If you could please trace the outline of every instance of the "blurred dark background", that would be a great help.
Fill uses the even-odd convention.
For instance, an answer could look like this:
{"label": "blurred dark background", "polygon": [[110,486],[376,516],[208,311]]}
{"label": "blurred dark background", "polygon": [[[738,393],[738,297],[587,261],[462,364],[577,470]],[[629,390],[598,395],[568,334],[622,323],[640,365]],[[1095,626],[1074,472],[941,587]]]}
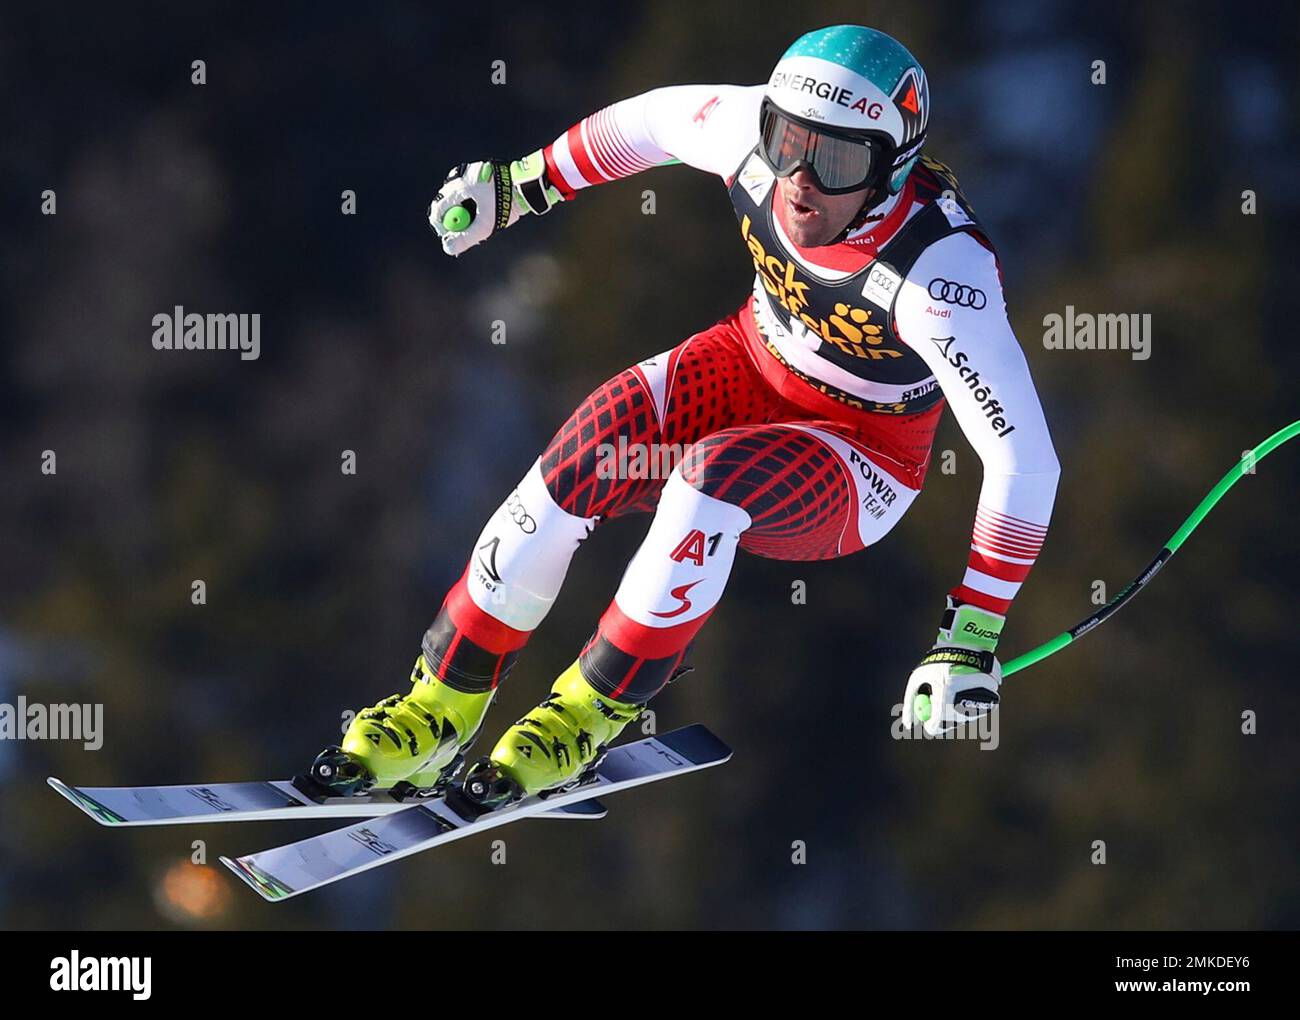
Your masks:
{"label": "blurred dark background", "polygon": [[[666,83],[763,81],[786,44],[812,27],[853,20],[896,34],[926,65],[934,104],[929,152],[952,165],[1000,250],[1011,314],[1034,372],[1064,470],[1052,531],[1001,643],[1005,660],[1087,615],[1095,580],[1115,591],[1139,571],[1240,452],[1297,417],[1296,241],[1300,204],[1296,7],[1292,4],[1002,1],[935,4],[666,0],[641,6],[368,4],[6,6],[0,28],[0,701],[103,703],[106,744],[0,741],[0,923],[9,928],[774,927],[1296,928],[1300,920],[1295,604],[1297,448],[1278,452],[1226,499],[1147,593],[1093,636],[1006,684],[1000,748],[891,740],[890,713],[964,564],[981,469],[949,416],[936,449],[956,451],[956,474],[931,473],[924,495],[884,544],[839,562],[783,563],[741,556],[725,600],[697,641],[694,673],[654,702],[660,730],[702,720],[736,749],[725,768],[612,799],[603,823],[529,822],[507,830],[508,864],[492,864],[488,838],[467,840],[273,908],[240,887],[215,861],[325,829],[307,823],[105,831],[55,797],[45,776],[91,786],[288,777],[338,736],[340,714],[402,689],[425,629],[484,523],[579,399],[615,372],[706,327],[741,303],[753,271],[719,181],[680,166],[597,189],[452,261],[431,237],[423,211],[448,166],[467,159],[522,156],[604,104]],[[649,521],[645,516],[605,523],[575,560],[563,596],[529,647],[489,722],[496,731],[537,700],[589,634]],[[262,357],[153,351],[151,317],[174,307],[262,314]],[[1153,357],[1043,349],[1041,318],[1070,304],[1082,311],[1152,313]],[[188,867],[194,839],[205,839],[211,868]],[[807,581],[808,605],[790,605],[790,584]],[[191,581],[207,582],[208,605],[190,604]],[[342,190],[356,191],[357,216],[340,215]],[[358,474],[340,473],[342,450],[357,451]],[[57,452],[57,476],[40,473],[42,450]],[[206,61],[207,85],[190,84],[192,60]],[[658,214],[642,215],[642,189],[655,189]],[[57,192],[57,216],[40,214],[44,190]],[[1241,735],[1245,710],[1258,713],[1258,736]],[[1093,840],[1106,841],[1108,864],[1091,864]],[[505,61],[507,84],[491,84],[492,61]],[[791,864],[793,841],[806,843],[808,864]],[[1091,84],[1093,61],[1106,61],[1106,85]]]}

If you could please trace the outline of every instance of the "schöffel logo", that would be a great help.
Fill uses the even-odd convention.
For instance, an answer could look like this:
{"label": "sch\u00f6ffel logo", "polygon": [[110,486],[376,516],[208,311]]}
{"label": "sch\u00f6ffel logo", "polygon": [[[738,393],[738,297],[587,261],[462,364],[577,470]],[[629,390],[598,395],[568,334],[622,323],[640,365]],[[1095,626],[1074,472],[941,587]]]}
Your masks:
{"label": "sch\u00f6ffel logo", "polygon": [[980,310],[986,306],[987,300],[985,293],[981,290],[961,283],[934,277],[929,283],[928,292],[932,299],[959,306]]}
{"label": "sch\u00f6ffel logo", "polygon": [[968,353],[955,349],[956,336],[951,336],[946,338],[931,338],[950,365],[957,369],[958,375],[971,390],[976,401],[989,421],[990,426],[999,437],[1004,437],[1015,430],[1015,426],[1007,422],[1005,409],[994,395],[991,387],[983,381],[979,371],[970,364],[970,358]]}
{"label": "sch\u00f6ffel logo", "polygon": [[500,542],[500,536],[495,536],[477,549],[481,553],[484,549],[488,549],[488,560],[484,561],[481,555],[479,558],[479,564],[488,574],[493,582],[500,583],[502,579],[496,567],[496,555]]}

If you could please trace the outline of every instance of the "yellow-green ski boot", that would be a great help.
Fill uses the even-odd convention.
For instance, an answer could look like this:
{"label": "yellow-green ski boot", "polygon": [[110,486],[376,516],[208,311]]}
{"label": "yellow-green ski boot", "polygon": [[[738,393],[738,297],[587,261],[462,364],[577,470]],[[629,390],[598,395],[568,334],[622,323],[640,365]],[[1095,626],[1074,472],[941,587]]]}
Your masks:
{"label": "yellow-green ski boot", "polygon": [[345,734],[341,745],[323,750],[308,773],[311,779],[335,795],[354,795],[375,787],[392,790],[399,796],[435,794],[442,791],[464,764],[464,752],[476,738],[495,692],[471,693],[458,692],[437,677],[421,653],[411,674],[412,690],[408,695],[393,695],[357,714]]}
{"label": "yellow-green ski boot", "polygon": [[603,760],[608,747],[628,723],[640,716],[646,705],[616,701],[597,692],[583,676],[576,661],[556,681],[546,699],[506,731],[489,755],[471,765],[460,792],[480,810],[491,810],[535,793],[545,796],[576,785]]}

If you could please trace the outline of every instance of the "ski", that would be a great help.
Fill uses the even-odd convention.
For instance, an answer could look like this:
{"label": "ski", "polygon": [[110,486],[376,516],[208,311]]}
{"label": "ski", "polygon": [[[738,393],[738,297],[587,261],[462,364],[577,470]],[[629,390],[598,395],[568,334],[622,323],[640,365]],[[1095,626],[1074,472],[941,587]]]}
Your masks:
{"label": "ski", "polygon": [[[370,818],[390,814],[424,801],[410,798],[399,800],[386,789],[353,796],[314,796],[290,781],[264,781],[164,786],[73,787],[52,776],[47,781],[52,788],[103,826],[146,826],[241,821],[324,818]],[[603,818],[607,809],[594,799],[544,813],[540,816],[585,820]]]}
{"label": "ski", "polygon": [[720,764],[730,759],[731,750],[701,724],[612,748],[593,774],[575,788],[544,798],[533,796],[474,817],[464,817],[445,799],[419,804],[374,821],[362,821],[315,837],[222,862],[265,899],[276,903],[399,859],[472,834],[602,795]]}

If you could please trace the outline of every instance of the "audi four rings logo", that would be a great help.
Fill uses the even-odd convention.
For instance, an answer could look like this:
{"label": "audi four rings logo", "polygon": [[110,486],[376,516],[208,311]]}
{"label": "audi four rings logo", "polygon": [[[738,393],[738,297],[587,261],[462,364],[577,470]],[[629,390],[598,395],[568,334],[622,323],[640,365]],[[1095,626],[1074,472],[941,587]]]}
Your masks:
{"label": "audi four rings logo", "polygon": [[512,519],[525,534],[533,534],[537,528],[535,520],[525,509],[517,492],[513,492],[506,502],[506,508]]}
{"label": "audi four rings logo", "polygon": [[976,310],[982,310],[987,302],[985,293],[977,288],[940,278],[930,280],[928,291],[932,299]]}

